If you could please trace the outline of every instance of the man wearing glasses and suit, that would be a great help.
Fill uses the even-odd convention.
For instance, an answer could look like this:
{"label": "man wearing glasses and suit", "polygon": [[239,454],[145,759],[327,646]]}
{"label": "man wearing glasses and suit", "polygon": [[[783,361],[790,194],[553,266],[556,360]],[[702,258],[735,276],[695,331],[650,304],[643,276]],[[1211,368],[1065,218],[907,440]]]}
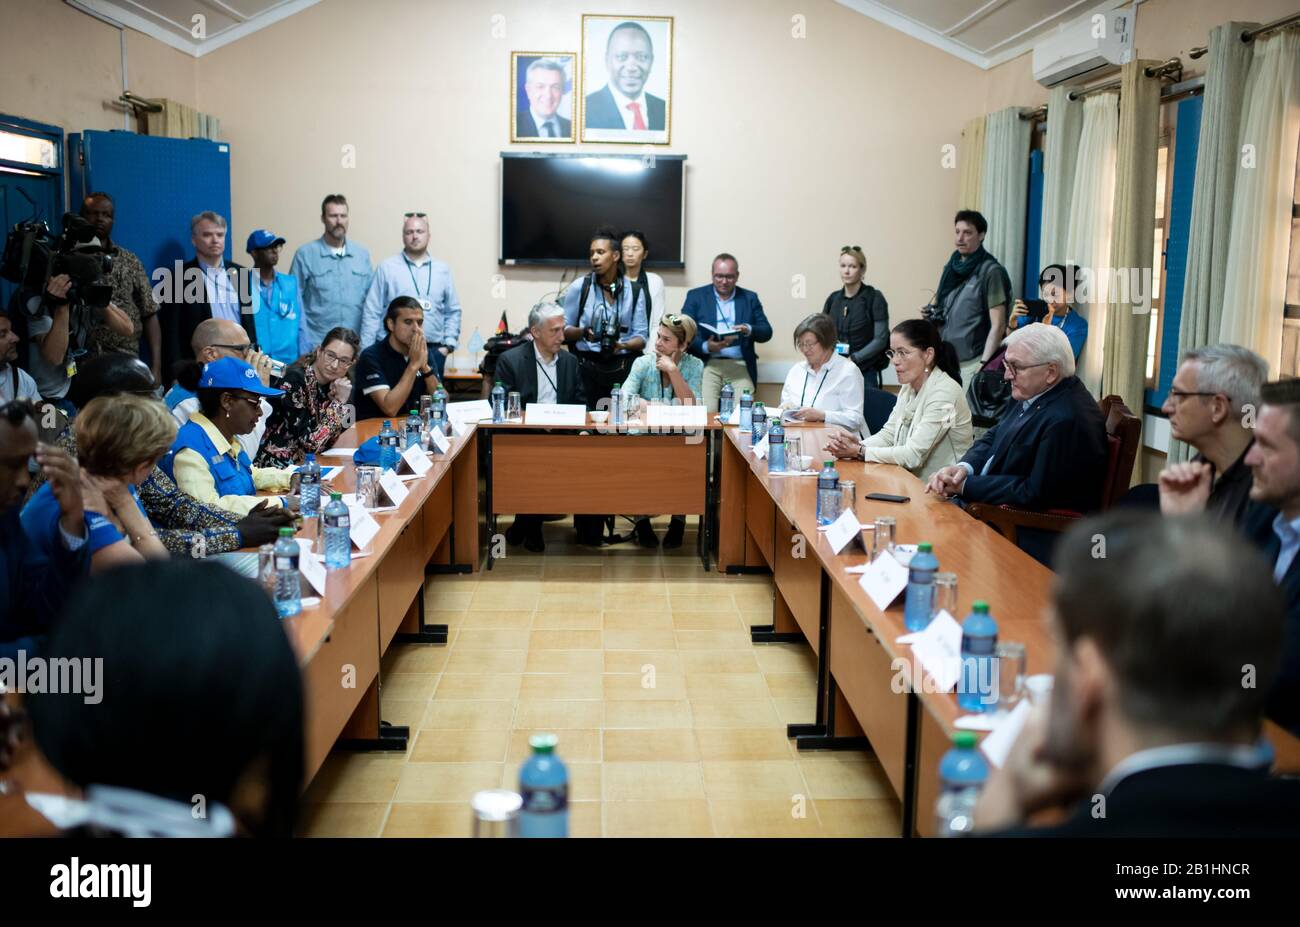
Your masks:
{"label": "man wearing glasses and suit", "polygon": [[703,400],[711,415],[718,410],[720,394],[725,382],[731,381],[738,401],[744,389],[754,393],[757,381],[757,361],[754,345],[771,340],[773,330],[764,313],[760,299],[755,292],[738,287],[738,260],[729,253],[721,253],[712,263],[712,284],[689,290],[681,312],[697,322],[698,331],[687,350],[705,362],[702,389]]}
{"label": "man wearing glasses and suit", "polygon": [[446,357],[458,347],[462,311],[449,266],[428,253],[430,235],[426,212],[405,213],[402,231],[404,251],[385,260],[377,267],[363,306],[360,339],[363,351],[388,335],[382,322],[392,301],[400,296],[410,296],[418,302],[423,312],[425,340],[435,349],[429,354],[438,378],[442,380]]}

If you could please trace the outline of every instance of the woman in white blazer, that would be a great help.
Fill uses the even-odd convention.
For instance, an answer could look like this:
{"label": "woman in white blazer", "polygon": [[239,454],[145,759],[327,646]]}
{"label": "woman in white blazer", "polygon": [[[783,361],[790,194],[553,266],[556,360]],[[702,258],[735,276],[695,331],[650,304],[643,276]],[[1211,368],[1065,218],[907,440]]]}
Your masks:
{"label": "woman in white blazer", "polygon": [[650,337],[646,339],[645,354],[653,357],[656,353],[655,346],[656,337],[661,319],[665,311],[666,295],[664,282],[659,274],[643,270],[643,264],[648,255],[648,246],[644,234],[636,229],[625,232],[621,244],[626,282],[633,286],[640,286],[643,276],[649,307],[648,318]]}
{"label": "woman in white blazer", "polygon": [[805,318],[795,329],[794,343],[806,360],[791,367],[782,389],[780,404],[786,414],[800,422],[822,422],[843,427],[856,435],[865,434],[865,423],[863,417],[864,393],[864,379],[858,366],[847,358],[836,353],[837,332],[832,318],[824,313],[816,313]]}
{"label": "woman in white blazer", "polygon": [[934,324],[922,319],[910,319],[899,324],[891,331],[889,356],[901,386],[894,409],[884,426],[864,441],[852,433],[838,432],[829,439],[827,449],[837,457],[896,464],[907,469],[924,482],[940,469],[957,463],[971,446],[973,438],[971,414],[962,389],[958,360],[952,344],[942,341]]}

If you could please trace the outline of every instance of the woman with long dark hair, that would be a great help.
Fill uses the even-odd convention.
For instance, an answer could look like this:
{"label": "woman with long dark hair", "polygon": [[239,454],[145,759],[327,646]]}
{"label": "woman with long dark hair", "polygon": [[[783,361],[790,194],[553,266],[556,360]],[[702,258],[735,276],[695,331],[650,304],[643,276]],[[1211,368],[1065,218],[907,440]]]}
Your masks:
{"label": "woman with long dark hair", "polygon": [[306,453],[319,454],[331,446],[347,426],[346,408],[352,394],[352,383],[348,376],[360,352],[359,336],[350,329],[340,327],[328,331],[320,346],[288,369],[280,385],[283,395],[270,401],[272,412],[255,462],[256,466],[281,467],[302,462]]}

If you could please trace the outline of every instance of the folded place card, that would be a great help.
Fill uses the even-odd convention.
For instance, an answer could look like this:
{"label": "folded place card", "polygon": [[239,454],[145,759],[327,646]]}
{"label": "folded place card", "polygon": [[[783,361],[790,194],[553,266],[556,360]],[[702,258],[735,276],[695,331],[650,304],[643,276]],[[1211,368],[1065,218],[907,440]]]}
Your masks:
{"label": "folded place card", "polygon": [[468,425],[462,421],[452,420],[451,422],[453,433],[458,437],[463,437],[468,431]]}
{"label": "folded place card", "polygon": [[905,588],[908,580],[908,571],[892,557],[878,557],[863,574],[858,582],[879,610],[884,612]]}
{"label": "folded place card", "polygon": [[707,427],[707,408],[703,405],[674,405],[654,403],[645,406],[645,424],[649,427]]}
{"label": "folded place card", "polygon": [[[961,644],[962,634],[960,626],[947,610],[940,610],[924,630],[911,635],[906,635],[897,642],[909,642],[917,662],[934,681],[938,691],[945,692],[951,691],[961,676]],[[893,558],[883,557],[879,560],[889,560]]]}
{"label": "folded place card", "polygon": [[[390,505],[376,507],[368,510],[372,514],[383,514],[398,511],[400,506]],[[343,493],[342,500],[349,508],[360,505],[354,493]]]}
{"label": "folded place card", "polygon": [[991,733],[981,741],[980,748],[991,763],[998,767],[1003,766],[1015,741],[1019,736],[1030,716],[1031,704],[1027,699],[1020,701],[1010,713],[999,717],[998,722]]}
{"label": "folded place card", "polygon": [[440,452],[444,454],[448,452],[451,446],[450,440],[443,433],[441,429],[437,428],[433,428],[430,432],[430,439]]}
{"label": "folded place card", "polygon": [[446,414],[453,424],[469,425],[485,420],[490,421],[492,417],[491,403],[485,399],[476,400],[452,403],[448,403],[446,407]]}
{"label": "folded place card", "polygon": [[852,510],[846,510],[827,528],[826,538],[836,554],[841,553],[847,544],[861,532],[861,526]]}
{"label": "folded place card", "polygon": [[400,458],[399,465],[404,470],[417,477],[422,476],[430,470],[432,465],[427,455],[419,445],[413,445],[405,449]]}
{"label": "folded place card", "polygon": [[587,424],[587,408],[583,405],[573,404],[529,403],[525,409],[524,424],[529,425],[572,425],[581,426]]}
{"label": "folded place card", "polygon": [[757,459],[764,459],[767,457],[769,445],[767,436],[765,434],[762,439],[757,443],[752,445],[752,451]]}
{"label": "folded place card", "polygon": [[400,506],[410,492],[393,470],[384,470],[379,479],[380,487],[393,505]]}
{"label": "folded place card", "polygon": [[379,524],[363,506],[353,504],[349,504],[350,526],[350,537],[358,550],[364,550],[369,546],[380,529]]}
{"label": "folded place card", "polygon": [[323,561],[310,552],[304,551],[300,557],[299,564],[300,573],[318,595],[324,596],[326,592],[326,572]]}

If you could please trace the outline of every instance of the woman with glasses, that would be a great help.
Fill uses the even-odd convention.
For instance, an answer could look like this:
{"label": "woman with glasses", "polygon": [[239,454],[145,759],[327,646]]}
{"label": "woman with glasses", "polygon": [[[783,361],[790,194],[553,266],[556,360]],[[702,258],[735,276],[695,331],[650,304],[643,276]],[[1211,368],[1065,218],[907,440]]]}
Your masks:
{"label": "woman with glasses", "polygon": [[352,384],[348,375],[355,363],[360,344],[358,335],[348,328],[335,328],[327,333],[319,349],[310,353],[287,371],[281,385],[282,395],[271,402],[272,410],[255,464],[265,467],[282,467],[301,462],[307,453],[318,454],[330,447],[347,426],[345,410],[351,396]]}
{"label": "woman with glasses", "polygon": [[[260,490],[287,492],[293,484],[291,475],[283,470],[253,466],[238,441],[238,437],[253,430],[261,418],[261,397],[279,397],[281,391],[263,386],[252,366],[233,358],[222,358],[206,365],[195,388],[200,408],[179,431],[170,451],[158,465],[182,491],[201,501],[242,516],[267,500],[255,494]],[[297,498],[286,496],[277,501],[291,509],[296,508]]]}
{"label": "woman with glasses", "polygon": [[909,319],[895,326],[890,337],[889,357],[901,386],[894,408],[884,427],[863,441],[855,435],[842,432],[832,435],[826,448],[837,457],[900,465],[924,481],[941,468],[955,464],[969,450],[973,439],[971,414],[961,387],[959,364],[955,348],[943,340],[933,323],[922,319]]}
{"label": "woman with glasses", "polygon": [[864,391],[863,375],[855,364],[836,352],[836,328],[830,317],[822,312],[807,317],[796,327],[793,342],[805,359],[792,367],[783,385],[780,404],[787,419],[807,423],[824,423],[840,426],[856,434],[865,432],[865,422],[863,417]]}
{"label": "woman with glasses", "polygon": [[866,384],[876,388],[881,387],[880,372],[889,364],[885,354],[889,344],[889,320],[887,302],[881,292],[862,282],[868,263],[860,246],[843,246],[839,258],[839,271],[843,286],[827,296],[823,311],[834,321],[838,342],[845,345],[850,360],[859,367]]}

